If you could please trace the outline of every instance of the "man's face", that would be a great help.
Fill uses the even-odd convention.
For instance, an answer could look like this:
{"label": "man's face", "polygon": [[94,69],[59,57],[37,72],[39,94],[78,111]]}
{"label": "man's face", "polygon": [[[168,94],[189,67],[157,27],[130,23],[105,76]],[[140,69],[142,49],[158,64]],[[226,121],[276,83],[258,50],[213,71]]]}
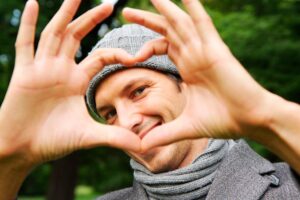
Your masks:
{"label": "man's face", "polygon": [[[151,129],[173,120],[182,112],[185,104],[185,98],[182,91],[174,79],[162,73],[147,69],[137,68],[132,68],[117,72],[111,75],[102,82],[98,88],[96,94],[96,104],[98,113],[106,119],[108,124],[115,125],[131,130],[135,133],[142,139]],[[155,173],[173,170],[179,168],[191,148],[190,141],[182,141],[170,145],[152,149],[143,154],[139,154],[132,152],[127,152],[130,156],[145,166],[151,171]]]}

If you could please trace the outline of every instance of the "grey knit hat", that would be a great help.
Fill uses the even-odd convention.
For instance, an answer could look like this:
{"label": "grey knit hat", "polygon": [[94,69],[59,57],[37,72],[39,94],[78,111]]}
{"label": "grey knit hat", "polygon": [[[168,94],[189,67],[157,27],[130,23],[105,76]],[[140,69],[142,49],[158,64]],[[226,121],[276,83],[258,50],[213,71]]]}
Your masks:
{"label": "grey knit hat", "polygon": [[[128,24],[113,30],[104,36],[94,47],[91,52],[99,48],[120,48],[126,50],[129,54],[135,55],[138,51],[146,42],[154,39],[160,37],[160,35],[153,31],[142,26],[135,24]],[[112,64],[104,67],[104,69],[94,76],[90,83],[86,93],[86,99],[87,105],[91,115],[98,121],[103,122],[103,119],[99,115],[96,108],[95,97],[96,90],[100,83],[106,78],[117,71],[127,69],[129,69],[120,64]],[[143,62],[135,64],[134,68],[135,67],[146,68],[155,70],[178,76],[180,76],[175,66],[168,57],[167,55],[161,55],[159,56],[153,56],[147,60]]]}

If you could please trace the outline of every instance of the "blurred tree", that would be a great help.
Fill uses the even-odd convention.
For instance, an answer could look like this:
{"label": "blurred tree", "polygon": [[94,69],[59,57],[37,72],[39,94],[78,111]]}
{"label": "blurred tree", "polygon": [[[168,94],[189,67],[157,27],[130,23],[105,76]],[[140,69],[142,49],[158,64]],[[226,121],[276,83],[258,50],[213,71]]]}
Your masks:
{"label": "blurred tree", "polygon": [[300,25],[300,20],[299,16],[300,10],[300,1],[262,0],[247,0],[243,1],[233,0],[226,0],[222,1],[214,0],[203,0],[202,2],[205,4],[223,38],[233,52],[244,65],[245,67],[249,69],[254,77],[261,83],[271,91],[297,102],[300,100],[297,88],[299,89],[299,73],[300,69],[299,65],[300,43],[299,37]]}
{"label": "blurred tree", "polygon": [[[229,46],[234,54],[259,82],[269,90],[296,102],[300,102],[300,53],[300,2],[295,0],[286,1],[278,0],[225,0],[221,1],[215,0],[204,0],[205,5],[213,19],[222,37]],[[93,186],[97,192],[102,193],[130,185],[132,177],[128,163],[129,158],[119,151],[106,148],[99,148],[92,150],[79,152],[74,154],[70,157],[44,165],[36,169],[23,184],[20,194],[45,194],[49,184],[48,199],[71,199],[75,185],[84,184]],[[26,1],[12,0],[0,3],[0,27],[1,31],[0,38],[0,103],[3,99],[14,67],[14,44],[22,9]],[[155,11],[149,0],[119,0],[113,15],[93,30],[83,41],[80,49],[77,54],[77,62],[84,58],[98,39],[111,29],[126,23],[120,15],[121,8],[127,6]],[[36,41],[38,41],[41,31],[59,7],[62,1],[46,0],[39,0],[40,12],[36,36]],[[98,4],[101,0],[84,0],[80,8],[79,14]],[[252,142],[251,144],[259,153],[272,160],[278,160],[260,145]],[[180,6],[181,0],[174,0]]]}

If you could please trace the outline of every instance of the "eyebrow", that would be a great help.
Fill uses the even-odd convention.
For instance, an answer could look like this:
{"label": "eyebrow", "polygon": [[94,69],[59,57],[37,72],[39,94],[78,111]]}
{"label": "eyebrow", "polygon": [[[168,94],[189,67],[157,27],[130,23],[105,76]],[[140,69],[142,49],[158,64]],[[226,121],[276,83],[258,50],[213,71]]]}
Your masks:
{"label": "eyebrow", "polygon": [[[124,86],[120,93],[122,97],[123,96],[137,83],[137,82],[141,81],[145,81],[145,78],[147,77],[141,77],[139,78],[133,79],[129,81],[126,85],[127,86]],[[111,108],[112,107],[108,105],[108,106],[97,107],[98,114],[99,113],[103,112],[105,111]]]}
{"label": "eyebrow", "polygon": [[145,81],[145,77],[141,77],[141,78],[134,79],[130,81],[129,80],[129,84],[128,82],[125,87],[121,90],[121,94],[123,97],[125,93],[126,94],[137,82],[141,81]]}

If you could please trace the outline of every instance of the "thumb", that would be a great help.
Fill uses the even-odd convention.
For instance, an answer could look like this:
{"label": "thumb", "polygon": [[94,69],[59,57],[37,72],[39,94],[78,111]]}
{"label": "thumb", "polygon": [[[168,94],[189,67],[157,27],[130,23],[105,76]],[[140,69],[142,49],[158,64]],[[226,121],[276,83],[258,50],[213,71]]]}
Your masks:
{"label": "thumb", "polygon": [[84,148],[84,149],[97,147],[102,146],[109,146],[118,148],[123,150],[127,150],[137,152],[141,151],[140,150],[141,145],[141,141],[139,137],[134,133],[126,129],[119,127],[101,124],[99,122],[93,121],[88,124],[84,127],[87,127],[83,136],[81,139],[80,144],[80,148]]}
{"label": "thumb", "polygon": [[130,54],[123,49],[117,48],[100,48],[95,50],[88,56],[79,64],[80,68],[88,75],[89,79],[91,79],[100,71],[107,65],[120,63],[126,66],[130,66],[135,64],[136,63],[136,59]]}
{"label": "thumb", "polygon": [[182,116],[172,121],[157,127],[152,130],[142,139],[141,144],[141,151],[144,152],[154,147],[166,145],[182,140],[196,138],[197,136],[193,130],[193,128],[189,120]]}

